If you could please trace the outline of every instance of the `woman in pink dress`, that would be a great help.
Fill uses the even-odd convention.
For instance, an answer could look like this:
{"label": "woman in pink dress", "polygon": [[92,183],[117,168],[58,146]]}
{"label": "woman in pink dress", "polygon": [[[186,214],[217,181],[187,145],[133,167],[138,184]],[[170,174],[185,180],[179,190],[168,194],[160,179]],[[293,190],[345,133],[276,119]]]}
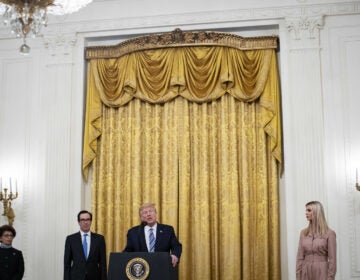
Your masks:
{"label": "woman in pink dress", "polygon": [[317,201],[311,201],[306,204],[306,217],[309,222],[308,228],[301,230],[296,263],[296,280],[334,280],[336,272],[336,235],[334,231],[329,228],[326,221],[322,204]]}

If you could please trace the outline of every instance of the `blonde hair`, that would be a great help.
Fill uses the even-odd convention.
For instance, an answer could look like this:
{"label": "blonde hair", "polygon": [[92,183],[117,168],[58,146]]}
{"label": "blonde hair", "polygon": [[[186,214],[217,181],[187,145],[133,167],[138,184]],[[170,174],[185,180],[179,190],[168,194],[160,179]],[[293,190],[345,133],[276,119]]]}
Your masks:
{"label": "blonde hair", "polygon": [[305,228],[303,232],[305,236],[309,235],[311,233],[315,235],[318,235],[323,236],[328,232],[329,228],[327,224],[322,204],[318,201],[310,201],[304,206],[308,207],[309,206],[311,210],[312,214],[312,220],[309,221],[309,224],[307,228]]}
{"label": "blonde hair", "polygon": [[139,216],[141,216],[141,212],[146,208],[153,208],[156,214],[156,212],[155,203],[144,203],[144,204],[140,206],[139,211]]}

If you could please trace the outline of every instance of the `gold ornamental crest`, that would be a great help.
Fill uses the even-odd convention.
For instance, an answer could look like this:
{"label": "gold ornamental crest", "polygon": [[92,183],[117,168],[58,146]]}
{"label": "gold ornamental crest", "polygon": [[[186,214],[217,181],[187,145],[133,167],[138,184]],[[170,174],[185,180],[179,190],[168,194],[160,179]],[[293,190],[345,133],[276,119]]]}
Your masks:
{"label": "gold ornamental crest", "polygon": [[142,258],[132,258],[127,264],[126,268],[126,272],[128,279],[133,280],[144,280],[148,277],[150,270],[148,262]]}

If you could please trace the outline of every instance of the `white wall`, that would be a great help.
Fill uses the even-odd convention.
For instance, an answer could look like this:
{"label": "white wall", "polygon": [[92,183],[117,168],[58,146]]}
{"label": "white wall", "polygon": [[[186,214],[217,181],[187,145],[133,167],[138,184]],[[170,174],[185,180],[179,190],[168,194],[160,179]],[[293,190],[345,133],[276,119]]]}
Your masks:
{"label": "white wall", "polygon": [[326,185],[330,188],[328,192],[328,215],[333,226],[337,228],[340,250],[338,255],[340,270],[343,279],[351,279],[360,278],[360,192],[354,190],[355,180],[355,171],[360,165],[360,118],[358,107],[360,100],[359,82],[360,60],[360,16],[332,17],[327,19],[322,38],[324,44],[322,74],[323,72],[323,91],[324,113],[325,143],[324,172]]}
{"label": "white wall", "polygon": [[[338,233],[338,270],[337,279],[348,280],[360,278],[360,193],[354,189],[356,167],[360,168],[360,115],[357,110],[360,99],[358,80],[360,76],[360,1],[347,2],[313,1],[238,1],[183,1],[179,2],[134,0],[129,2],[107,0],[94,2],[84,9],[70,16],[50,18],[50,24],[44,31],[44,37],[28,40],[32,53],[27,57],[20,56],[17,51],[22,40],[12,38],[6,28],[0,27],[0,176],[14,176],[18,177],[20,197],[12,202],[16,216],[14,225],[18,232],[14,244],[24,252],[26,264],[26,279],[61,279],[64,241],[67,234],[77,230],[76,215],[79,210],[90,206],[90,191],[81,178],[82,131],[85,87],[84,60],[84,46],[115,44],[121,40],[144,33],[170,31],[178,27],[184,30],[204,29],[231,32],[244,36],[278,34],[281,42],[279,52],[282,95],[285,172],[281,180],[280,193],[282,272],[282,280],[295,280],[295,260],[299,230],[305,226],[304,205],[307,201],[316,199],[324,202],[330,226]],[[0,223],[6,223],[1,215]]]}

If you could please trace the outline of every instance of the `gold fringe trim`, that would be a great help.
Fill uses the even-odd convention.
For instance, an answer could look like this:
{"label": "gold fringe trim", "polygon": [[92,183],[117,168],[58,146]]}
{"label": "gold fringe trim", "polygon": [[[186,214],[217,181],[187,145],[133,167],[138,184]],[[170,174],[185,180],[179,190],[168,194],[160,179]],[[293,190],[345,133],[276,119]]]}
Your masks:
{"label": "gold fringe trim", "polygon": [[85,59],[112,58],[117,58],[133,52],[151,49],[167,48],[172,47],[197,46],[220,46],[231,47],[242,50],[267,49],[276,49],[278,46],[278,36],[244,37],[227,33],[200,31],[183,31],[179,29],[176,29],[172,32],[162,33],[147,35],[130,39],[114,46],[95,46],[87,47],[85,51]]}

